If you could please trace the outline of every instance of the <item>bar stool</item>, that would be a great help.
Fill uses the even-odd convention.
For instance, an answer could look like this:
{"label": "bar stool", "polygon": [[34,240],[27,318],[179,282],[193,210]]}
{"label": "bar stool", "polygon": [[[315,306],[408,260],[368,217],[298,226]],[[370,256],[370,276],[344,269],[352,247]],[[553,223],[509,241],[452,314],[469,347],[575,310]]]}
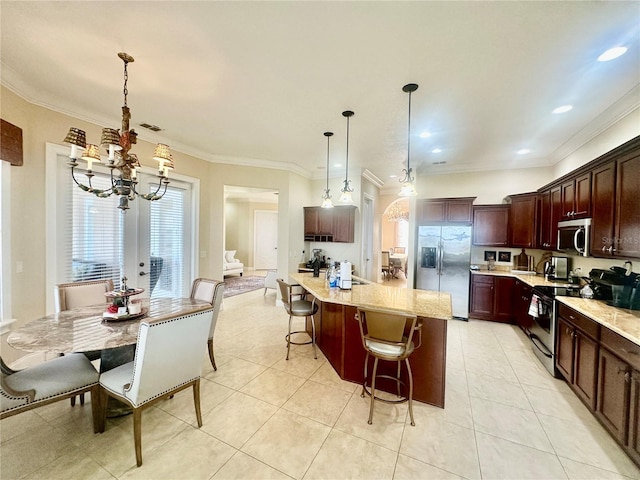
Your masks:
{"label": "bar stool", "polygon": [[[413,386],[413,379],[409,359],[414,350],[421,345],[421,333],[422,323],[418,324],[416,314],[394,312],[377,309],[358,308],[356,316],[360,327],[361,337],[366,354],[364,369],[363,387],[361,396],[369,395],[371,399],[368,424],[372,424],[374,400],[378,400],[387,403],[397,403],[408,402],[411,425],[415,426],[412,406]],[[398,400],[391,400],[382,398],[375,395],[376,378],[383,378],[391,380],[396,383]],[[397,362],[397,372],[396,377],[377,373],[379,360]],[[407,396],[401,397],[401,385],[406,386],[404,381],[400,378],[402,360],[406,363],[409,384]],[[368,374],[368,363],[370,354],[374,360],[370,390],[367,384]],[[417,330],[419,337],[419,341],[416,347],[413,342],[413,336]]]}
{"label": "bar stool", "polygon": [[[289,320],[288,333],[285,338],[287,342],[287,353],[286,360],[289,360],[290,344],[299,345],[313,344],[314,358],[317,359],[317,355],[315,339],[315,321],[314,316],[318,309],[318,305],[315,302],[315,297],[312,301],[306,300],[307,291],[301,285],[295,284],[292,285],[287,283],[282,279],[276,279],[278,284],[285,309],[289,315]],[[312,331],[311,340],[306,342],[296,342],[291,340],[291,334],[306,333],[306,330],[295,331],[291,331],[292,325],[292,317],[299,317],[311,318]]]}

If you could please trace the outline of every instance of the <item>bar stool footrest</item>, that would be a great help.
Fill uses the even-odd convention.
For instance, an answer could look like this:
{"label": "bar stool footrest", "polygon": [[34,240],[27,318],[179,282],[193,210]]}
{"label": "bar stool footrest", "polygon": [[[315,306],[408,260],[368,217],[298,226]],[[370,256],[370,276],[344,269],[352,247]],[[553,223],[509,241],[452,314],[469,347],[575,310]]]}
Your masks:
{"label": "bar stool footrest", "polygon": [[[374,400],[383,402],[391,404],[395,404],[404,403],[409,401],[409,396],[403,396],[395,400],[388,399],[379,397],[376,395],[374,395]],[[382,378],[386,379],[391,380],[404,387],[405,391],[409,389],[408,388],[406,382],[393,376],[387,375],[376,375],[376,384],[378,379]],[[364,381],[363,386],[364,393],[371,397],[371,393],[369,385]],[[390,395],[396,395],[388,392],[384,392]],[[380,390],[380,389],[376,387],[376,390]]]}
{"label": "bar stool footrest", "polygon": [[306,345],[311,344],[313,343],[313,339],[308,340],[310,341],[302,342],[298,342],[290,340],[291,335],[297,334],[300,333],[309,333],[305,330],[301,330],[303,331],[295,331],[288,333],[290,334],[285,335],[285,338],[287,342],[293,345]]}

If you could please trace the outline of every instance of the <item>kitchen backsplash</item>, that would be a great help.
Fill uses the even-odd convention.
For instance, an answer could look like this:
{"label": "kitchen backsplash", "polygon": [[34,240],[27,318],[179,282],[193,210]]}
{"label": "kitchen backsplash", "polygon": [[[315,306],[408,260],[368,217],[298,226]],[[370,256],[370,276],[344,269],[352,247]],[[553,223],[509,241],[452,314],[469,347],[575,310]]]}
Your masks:
{"label": "kitchen backsplash", "polygon": [[[485,252],[495,252],[496,258],[495,267],[513,267],[513,258],[522,252],[522,248],[485,247],[472,246],[471,255],[471,264],[485,267],[489,264],[485,259]],[[608,269],[612,266],[624,266],[626,259],[605,259],[567,255],[559,252],[551,252],[555,256],[567,256],[570,260],[570,269],[581,268],[583,276],[588,276],[590,270],[595,269]],[[525,254],[534,256],[534,268],[547,250],[532,249],[525,249]],[[640,260],[636,259],[632,264],[634,273],[640,273]],[[499,253],[510,253],[510,261],[500,261],[500,258],[505,258],[506,256]],[[500,271],[505,268],[499,268]]]}

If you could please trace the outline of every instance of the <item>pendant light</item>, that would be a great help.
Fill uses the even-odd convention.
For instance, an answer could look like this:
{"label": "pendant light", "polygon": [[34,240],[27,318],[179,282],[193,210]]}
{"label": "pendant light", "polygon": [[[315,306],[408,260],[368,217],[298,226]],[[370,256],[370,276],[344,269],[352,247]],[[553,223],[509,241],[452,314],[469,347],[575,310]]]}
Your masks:
{"label": "pendant light", "polygon": [[324,208],[333,208],[333,204],[331,200],[329,185],[329,149],[330,137],[333,136],[333,132],[324,132],[324,134],[327,138],[327,152],[326,175],[326,188],[322,197],[323,201],[321,207]]}
{"label": "pendant light", "polygon": [[347,120],[346,147],[346,171],[345,175],[344,186],[341,190],[342,193],[340,198],[340,202],[345,203],[353,203],[352,192],[354,191],[349,184],[352,183],[348,179],[348,162],[349,140],[349,126],[350,118],[354,115],[354,111],[345,111],[341,113]]}
{"label": "pendant light", "polygon": [[415,179],[412,175],[412,170],[410,166],[410,147],[411,125],[411,94],[418,89],[418,84],[407,84],[401,89],[405,92],[409,93],[408,123],[407,157],[407,168],[403,170],[405,177],[400,181],[402,184],[399,194],[400,197],[416,196],[417,194],[415,187]]}

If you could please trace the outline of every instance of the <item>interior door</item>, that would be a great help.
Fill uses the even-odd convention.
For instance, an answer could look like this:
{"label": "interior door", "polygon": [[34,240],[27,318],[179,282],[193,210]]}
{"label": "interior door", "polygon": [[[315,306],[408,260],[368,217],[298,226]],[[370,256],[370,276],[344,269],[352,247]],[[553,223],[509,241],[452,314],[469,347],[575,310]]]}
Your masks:
{"label": "interior door", "polygon": [[277,269],[278,220],[278,211],[256,210],[254,214],[254,268],[257,270],[273,270]]}
{"label": "interior door", "polygon": [[[130,215],[131,210],[127,214],[126,245],[137,245],[137,249],[131,248],[126,249],[125,263],[129,285],[145,288],[145,294],[151,298],[174,297],[185,297],[189,295],[192,276],[193,255],[192,240],[193,236],[192,213],[192,188],[190,183],[172,180],[163,197],[157,201],[147,201],[143,199],[137,199],[129,204],[136,204],[137,215]],[[142,192],[155,192],[157,188],[156,177],[149,175],[140,175],[138,190]]]}

